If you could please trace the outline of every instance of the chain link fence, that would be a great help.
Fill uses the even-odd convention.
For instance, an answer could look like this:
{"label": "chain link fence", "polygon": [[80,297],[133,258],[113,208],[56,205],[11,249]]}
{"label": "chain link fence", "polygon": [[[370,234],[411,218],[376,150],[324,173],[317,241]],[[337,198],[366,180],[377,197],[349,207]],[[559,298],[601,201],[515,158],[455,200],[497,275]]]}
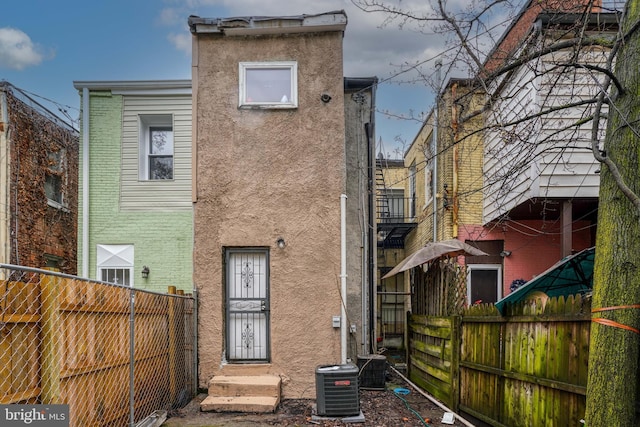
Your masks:
{"label": "chain link fence", "polygon": [[158,410],[170,410],[186,405],[197,393],[196,366],[196,299],[170,287],[168,295],[83,279],[48,271],[0,264],[0,404],[69,404],[70,426],[134,426]]}

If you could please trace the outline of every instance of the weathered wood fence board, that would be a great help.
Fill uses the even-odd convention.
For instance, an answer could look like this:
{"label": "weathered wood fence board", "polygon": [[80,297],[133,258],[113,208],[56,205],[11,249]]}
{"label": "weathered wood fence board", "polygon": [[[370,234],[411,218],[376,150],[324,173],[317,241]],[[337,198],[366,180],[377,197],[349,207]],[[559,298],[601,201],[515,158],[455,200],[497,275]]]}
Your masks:
{"label": "weathered wood fence board", "polygon": [[[130,420],[131,321],[134,325],[134,401],[136,422],[158,409],[170,409],[184,403],[193,394],[195,376],[193,362],[193,300],[174,288],[169,289],[174,296],[141,292],[131,289],[53,275],[22,272],[25,280],[5,280],[0,283],[0,403],[69,403],[72,426],[128,425]],[[135,292],[133,317],[131,313],[131,298]]]}
{"label": "weathered wood fence board", "polygon": [[458,397],[457,380],[456,382],[458,368],[457,363],[458,358],[456,353],[459,346],[459,331],[458,320],[454,317],[440,318],[442,317],[410,315],[408,318],[410,351],[409,375],[412,381],[439,399],[451,406],[456,405]]}
{"label": "weathered wood fence board", "polygon": [[[559,426],[580,425],[580,420],[584,417],[590,328],[590,300],[572,296],[550,299],[544,304],[540,301],[530,301],[509,307],[506,315],[502,317],[492,305],[472,306],[460,316],[441,318],[414,315],[409,317],[410,355],[409,366],[411,379],[455,410],[461,410],[494,426]],[[458,342],[454,338],[457,333],[460,337]]]}
{"label": "weathered wood fence board", "polygon": [[38,295],[38,288],[24,282],[11,282],[4,280],[0,285],[0,290],[2,298],[0,308],[0,378],[6,379],[0,385],[0,403],[5,404],[24,402],[34,403],[41,391],[39,381],[39,354],[37,350],[37,344],[39,340],[40,305]]}

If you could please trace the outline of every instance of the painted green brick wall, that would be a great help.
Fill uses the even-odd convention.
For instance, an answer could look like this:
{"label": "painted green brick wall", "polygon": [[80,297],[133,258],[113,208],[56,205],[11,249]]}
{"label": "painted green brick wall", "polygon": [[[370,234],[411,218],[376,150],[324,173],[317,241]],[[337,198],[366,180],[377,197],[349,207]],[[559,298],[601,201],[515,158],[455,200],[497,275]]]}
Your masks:
{"label": "painted green brick wall", "polygon": [[[122,111],[123,100],[121,95],[112,95],[108,92],[92,92],[90,104],[90,174],[89,269],[88,274],[90,278],[96,278],[96,248],[98,244],[123,244],[134,245],[134,287],[164,292],[172,285],[189,293],[193,289],[192,280],[193,216],[192,210],[138,212],[124,212],[120,210]],[[85,253],[82,246],[82,212],[85,201],[80,196],[78,239],[79,243],[78,260],[78,271],[82,272],[82,264]],[[149,279],[142,279],[140,272],[145,265],[150,268]],[[80,165],[80,178],[83,183],[83,148],[81,142]],[[79,190],[82,197],[82,186]]]}

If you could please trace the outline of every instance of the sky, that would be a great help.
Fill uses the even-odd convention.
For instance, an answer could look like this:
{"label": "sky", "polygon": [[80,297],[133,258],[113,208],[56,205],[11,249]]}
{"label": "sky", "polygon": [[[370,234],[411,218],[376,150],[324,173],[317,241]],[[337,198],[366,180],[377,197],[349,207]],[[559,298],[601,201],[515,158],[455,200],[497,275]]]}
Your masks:
{"label": "sky", "polygon": [[[204,17],[267,16],[301,15],[344,10],[349,18],[344,38],[344,75],[348,77],[378,77],[380,83],[377,90],[376,141],[383,140],[380,149],[388,156],[400,159],[420,128],[422,119],[433,107],[434,91],[424,79],[433,82],[435,75],[435,61],[444,48],[443,36],[422,34],[414,28],[399,28],[398,23],[385,23],[386,14],[361,11],[348,0],[19,0],[4,5],[0,17],[0,78],[27,92],[39,102],[54,112],[62,111],[77,122],[79,115],[79,95],[73,86],[73,81],[191,79],[191,37],[187,22],[189,15]],[[429,8],[427,0],[397,0],[416,13]],[[407,72],[415,63],[420,63],[419,73]]]}

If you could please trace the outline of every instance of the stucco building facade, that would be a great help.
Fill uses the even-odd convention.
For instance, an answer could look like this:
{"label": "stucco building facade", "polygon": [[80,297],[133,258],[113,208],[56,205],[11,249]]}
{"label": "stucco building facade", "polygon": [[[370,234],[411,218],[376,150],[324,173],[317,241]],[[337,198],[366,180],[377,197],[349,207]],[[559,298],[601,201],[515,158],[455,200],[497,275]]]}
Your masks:
{"label": "stucco building facade", "polygon": [[[362,259],[373,254],[365,252],[368,209],[360,209],[359,185],[349,186],[347,167],[351,153],[359,153],[347,146],[347,139],[368,143],[370,129],[356,127],[347,138],[346,110],[368,122],[371,118],[372,88],[348,90],[343,77],[342,40],[347,18],[342,11],[293,17],[247,17],[216,19],[191,17],[189,22],[193,36],[194,237],[194,281],[200,297],[199,334],[200,383],[204,388],[212,377],[230,373],[257,372],[281,377],[283,397],[314,398],[314,371],[318,365],[341,363],[361,352],[368,339],[362,333],[362,320],[371,317],[361,295],[370,274]],[[366,147],[353,162],[365,176],[369,171]],[[353,91],[366,94],[362,110],[350,105]],[[355,214],[366,219],[362,226]]]}

